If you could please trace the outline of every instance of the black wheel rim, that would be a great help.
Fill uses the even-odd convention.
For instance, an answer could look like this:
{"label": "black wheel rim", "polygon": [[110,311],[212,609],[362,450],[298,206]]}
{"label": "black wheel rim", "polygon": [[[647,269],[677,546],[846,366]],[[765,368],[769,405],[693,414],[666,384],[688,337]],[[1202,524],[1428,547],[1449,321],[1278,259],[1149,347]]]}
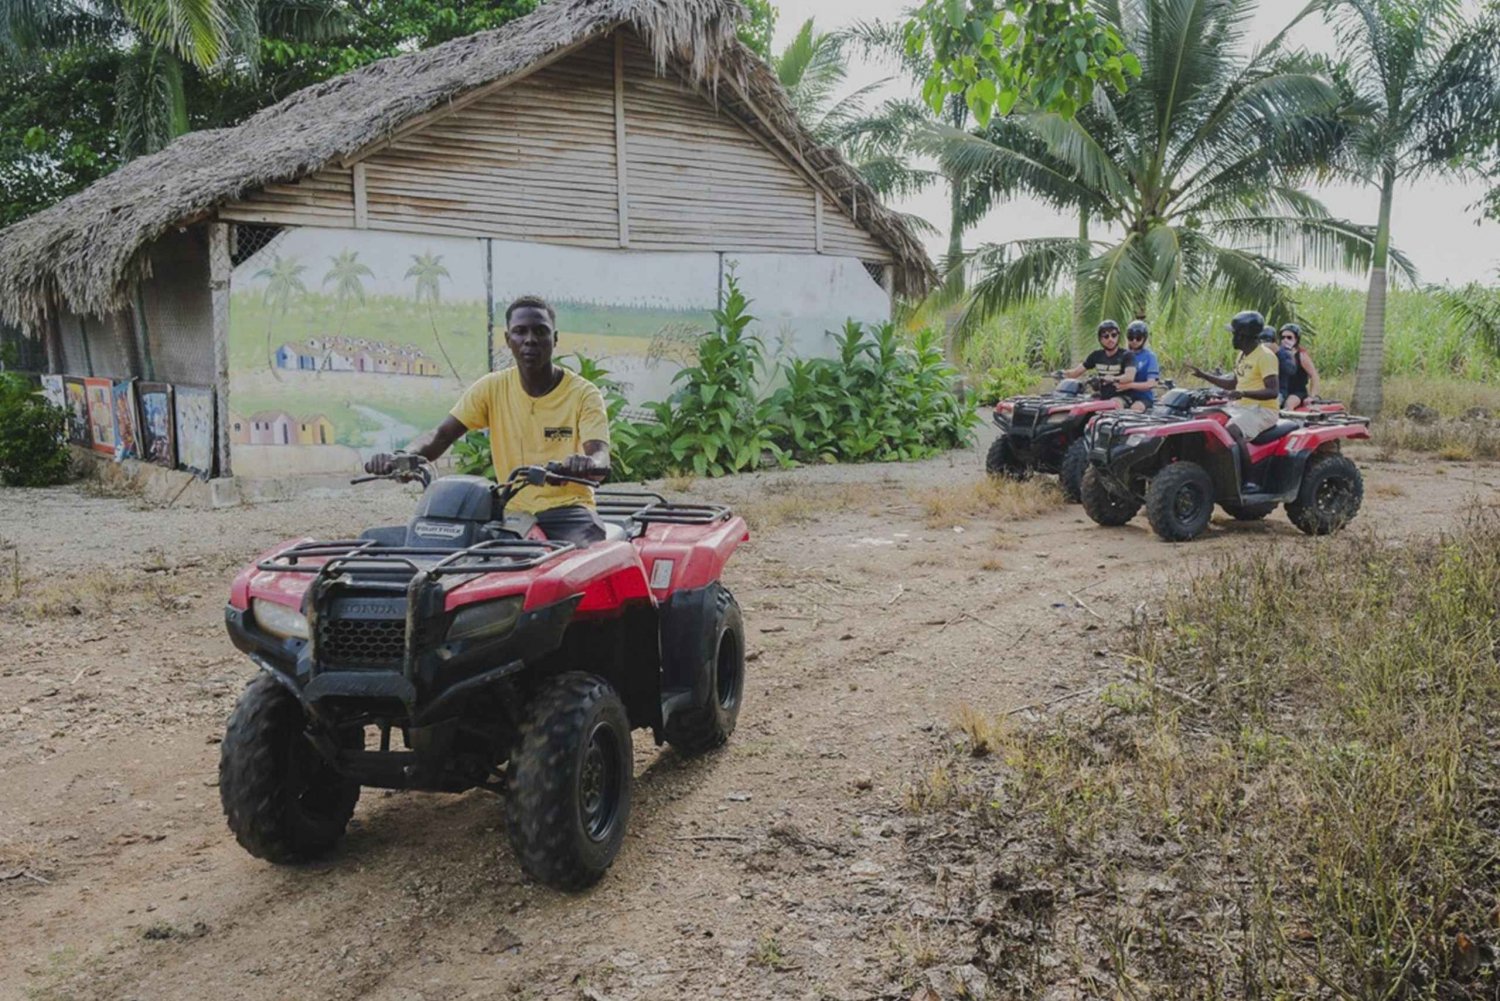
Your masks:
{"label": "black wheel rim", "polygon": [[1195,519],[1202,506],[1202,493],[1196,484],[1184,484],[1175,494],[1172,508],[1174,516],[1180,523],[1190,523]]}
{"label": "black wheel rim", "polygon": [[720,707],[725,710],[731,710],[736,706],[740,697],[743,680],[743,670],[738,638],[732,631],[727,630],[721,635],[716,662],[716,680],[717,700]]}
{"label": "black wheel rim", "polygon": [[1347,509],[1352,492],[1352,487],[1343,477],[1329,477],[1317,486],[1315,493],[1315,505],[1320,513],[1332,517],[1342,516]]}
{"label": "black wheel rim", "polygon": [[584,832],[591,841],[600,842],[607,840],[617,823],[623,781],[620,773],[621,751],[619,736],[607,722],[599,721],[593,728],[589,736],[579,774],[579,806]]}

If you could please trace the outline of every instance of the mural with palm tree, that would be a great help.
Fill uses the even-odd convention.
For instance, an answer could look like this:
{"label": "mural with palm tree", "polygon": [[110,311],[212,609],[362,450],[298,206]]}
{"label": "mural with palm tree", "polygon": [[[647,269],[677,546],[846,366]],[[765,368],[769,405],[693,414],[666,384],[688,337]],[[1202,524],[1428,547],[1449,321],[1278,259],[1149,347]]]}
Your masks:
{"label": "mural with palm tree", "polygon": [[463,386],[464,382],[440,337],[433,309],[441,300],[440,280],[452,278],[442,263],[442,256],[430,252],[411,255],[414,262],[403,277],[415,280],[415,303],[427,305],[427,312],[435,343],[456,380]]}
{"label": "mural with palm tree", "polygon": [[307,294],[307,289],[301,277],[307,266],[299,264],[296,257],[283,258],[278,254],[273,256],[271,265],[256,272],[254,278],[267,280],[267,286],[263,295],[263,300],[268,310],[266,330],[266,351],[268,366],[273,376],[280,382],[281,377],[276,369],[274,350],[272,346],[275,318],[284,317],[295,300]]}
{"label": "mural with palm tree", "polygon": [[345,249],[330,258],[332,265],[321,282],[325,288],[333,282],[335,300],[341,312],[337,333],[343,334],[350,306],[356,302],[363,304],[365,300],[364,278],[374,278],[374,273],[368,266],[358,261],[358,252]]}

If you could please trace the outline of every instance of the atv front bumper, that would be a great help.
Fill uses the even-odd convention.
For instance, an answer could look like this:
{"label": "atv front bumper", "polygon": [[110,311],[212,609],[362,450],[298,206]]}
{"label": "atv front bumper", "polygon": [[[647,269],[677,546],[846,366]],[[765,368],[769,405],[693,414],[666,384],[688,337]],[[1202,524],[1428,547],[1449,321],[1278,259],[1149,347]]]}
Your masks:
{"label": "atv front bumper", "polygon": [[1090,464],[1115,493],[1144,497],[1144,485],[1160,464],[1160,455],[1164,439],[1156,436],[1136,435],[1111,435],[1106,429],[1097,429],[1090,435],[1088,458]]}

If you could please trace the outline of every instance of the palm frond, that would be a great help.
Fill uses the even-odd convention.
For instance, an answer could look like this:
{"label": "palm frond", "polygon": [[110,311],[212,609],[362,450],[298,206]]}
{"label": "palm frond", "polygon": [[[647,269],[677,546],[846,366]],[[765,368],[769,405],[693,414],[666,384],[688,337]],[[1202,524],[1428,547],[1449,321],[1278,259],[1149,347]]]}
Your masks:
{"label": "palm frond", "polygon": [[[1080,251],[1088,252],[1089,245],[1076,239],[1050,237],[1019,240],[1001,244],[986,244],[971,252],[959,266],[975,277],[968,287],[953,331],[954,345],[959,348],[977,328],[1007,308],[1035,300],[1053,292],[1064,278],[1075,270]],[[947,298],[941,290],[931,303],[940,308],[952,304],[955,282],[945,284]]]}
{"label": "palm frond", "polygon": [[1500,359],[1500,289],[1476,283],[1470,283],[1462,287],[1440,286],[1428,286],[1425,291],[1436,300],[1445,313],[1472,337],[1484,344],[1491,353]]}
{"label": "palm frond", "polygon": [[116,126],[122,153],[131,158],[163,149],[171,140],[187,131],[188,125],[181,64],[175,56],[161,45],[141,45],[122,64],[116,83]]}
{"label": "palm frond", "polygon": [[1073,171],[1082,183],[1116,204],[1132,204],[1137,196],[1134,184],[1118,165],[1116,158],[1105,149],[1097,136],[1090,132],[1078,117],[1066,119],[1054,114],[1027,115],[1026,124],[1044,144],[1052,158]]}
{"label": "palm frond", "polygon": [[175,53],[185,61],[201,69],[209,69],[215,66],[224,54],[226,37],[229,27],[229,11],[217,0],[118,0],[121,11],[152,42]]}
{"label": "palm frond", "polygon": [[1123,240],[1082,264],[1079,270],[1079,287],[1085,309],[1092,314],[1116,316],[1134,315],[1145,308],[1152,296],[1153,262],[1143,234],[1133,231],[1127,233]]}
{"label": "palm frond", "polygon": [[1278,323],[1296,317],[1296,304],[1291,294],[1290,285],[1296,271],[1286,264],[1246,250],[1205,242],[1204,248],[1211,269],[1204,287],[1222,293],[1231,301],[1244,308],[1257,309]]}
{"label": "palm frond", "polygon": [[1083,183],[1068,165],[1053,158],[1046,145],[1029,129],[1027,121],[1005,118],[992,121],[991,126],[981,135],[930,122],[915,132],[912,142],[920,151],[936,156],[945,175],[988,190],[1003,199],[1027,193],[1059,209],[1104,201],[1099,194]]}

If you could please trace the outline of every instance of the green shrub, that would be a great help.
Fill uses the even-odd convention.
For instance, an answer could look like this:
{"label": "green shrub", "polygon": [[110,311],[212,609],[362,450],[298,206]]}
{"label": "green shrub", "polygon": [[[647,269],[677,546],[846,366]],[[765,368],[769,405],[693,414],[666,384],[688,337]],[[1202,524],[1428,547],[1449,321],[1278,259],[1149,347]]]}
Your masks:
{"label": "green shrub", "polygon": [[42,398],[27,379],[15,373],[0,372],[0,482],[12,486],[45,486],[65,482],[71,474],[71,460],[65,444],[66,412]]}
{"label": "green shrub", "polygon": [[1029,366],[1022,362],[1017,361],[998,367],[991,367],[987,372],[977,394],[977,402],[988,407],[1000,400],[1026,393],[1034,388],[1038,380],[1037,373]]}

